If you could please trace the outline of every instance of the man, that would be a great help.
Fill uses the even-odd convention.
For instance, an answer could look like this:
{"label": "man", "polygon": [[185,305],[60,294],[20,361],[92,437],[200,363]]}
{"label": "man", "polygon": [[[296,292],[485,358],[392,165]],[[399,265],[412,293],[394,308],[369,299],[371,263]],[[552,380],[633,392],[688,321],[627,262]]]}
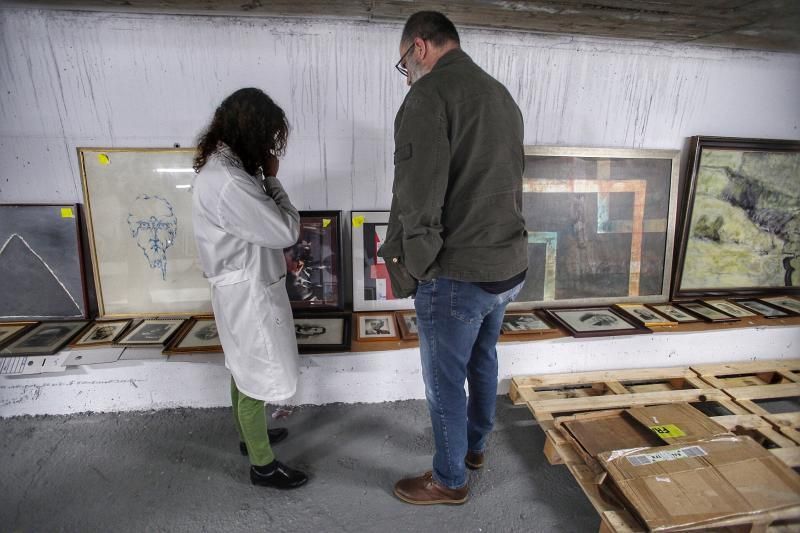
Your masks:
{"label": "man", "polygon": [[[410,504],[463,503],[469,498],[465,467],[482,468],[487,437],[494,423],[497,380],[497,342],[506,305],[519,292],[527,269],[527,238],[521,208],[524,156],[522,115],[506,88],[476,65],[460,48],[459,36],[451,21],[438,12],[418,12],[409,18],[403,30],[397,66],[411,87],[395,118],[394,193],[387,237],[378,254],[385,258],[394,293],[401,298],[415,293],[423,374],[436,447],[432,472],[397,482],[394,494]],[[469,401],[465,398],[464,381],[469,382]]]}

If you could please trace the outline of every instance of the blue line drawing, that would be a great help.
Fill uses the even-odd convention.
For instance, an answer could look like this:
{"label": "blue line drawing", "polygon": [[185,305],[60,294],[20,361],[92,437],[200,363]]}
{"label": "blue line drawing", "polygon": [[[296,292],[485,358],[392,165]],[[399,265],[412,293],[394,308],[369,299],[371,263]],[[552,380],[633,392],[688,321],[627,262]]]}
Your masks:
{"label": "blue line drawing", "polygon": [[162,197],[143,194],[137,197],[131,206],[127,220],[132,236],[148,261],[150,268],[155,269],[160,269],[163,280],[166,280],[167,262],[166,250],[174,244],[177,231],[178,222],[171,204]]}

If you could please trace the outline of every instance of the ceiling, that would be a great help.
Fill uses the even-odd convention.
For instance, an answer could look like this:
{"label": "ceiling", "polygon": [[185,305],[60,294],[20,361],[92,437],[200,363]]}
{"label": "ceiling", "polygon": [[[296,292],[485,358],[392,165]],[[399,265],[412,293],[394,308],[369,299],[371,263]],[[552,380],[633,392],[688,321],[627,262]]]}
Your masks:
{"label": "ceiling", "polygon": [[362,21],[402,22],[415,11],[429,9],[445,12],[459,27],[475,27],[517,30],[553,34],[569,34],[725,47],[800,53],[800,0],[536,0],[522,1],[500,0],[456,0],[444,2],[429,2],[409,0],[80,0],[28,0],[24,1],[0,0],[0,7],[16,7],[144,13],[191,14],[249,16],[315,17]]}

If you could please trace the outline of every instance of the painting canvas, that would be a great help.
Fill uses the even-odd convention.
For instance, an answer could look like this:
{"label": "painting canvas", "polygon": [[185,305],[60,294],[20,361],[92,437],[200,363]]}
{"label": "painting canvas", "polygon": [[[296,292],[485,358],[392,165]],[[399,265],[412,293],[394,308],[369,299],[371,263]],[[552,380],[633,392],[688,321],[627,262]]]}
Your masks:
{"label": "painting canvas", "polygon": [[72,347],[80,348],[105,345],[110,345],[130,324],[132,320],[115,320],[111,321],[96,321],[79,337],[72,343]]}
{"label": "painting canvas", "polygon": [[121,345],[163,345],[175,332],[183,323],[184,319],[145,319],[122,337],[117,343]]}
{"label": "painting canvas", "polygon": [[294,317],[295,331],[299,352],[304,353],[327,351],[344,351],[350,348],[350,315],[343,313],[335,314],[305,314]]}
{"label": "painting canvas", "polygon": [[596,307],[590,307],[567,309],[547,309],[548,314],[568,330],[573,337],[586,337],[650,333],[649,329],[627,320],[618,312],[609,307],[600,306]]}
{"label": "painting canvas", "polygon": [[534,334],[546,333],[555,329],[533,312],[509,312],[504,315],[501,327],[501,332],[503,335]]}
{"label": "painting canvas", "polygon": [[164,316],[211,313],[210,288],[199,263],[192,226],[192,185],[195,174],[192,168],[193,149],[108,149],[80,148],[79,152],[100,316]]}
{"label": "painting canvas", "polygon": [[680,247],[673,286],[675,299],[708,296],[799,293],[800,289],[800,149],[800,142],[708,137],[693,137],[688,174]]}
{"label": "painting canvas", "polygon": [[201,352],[205,353],[214,352],[222,352],[222,348],[216,323],[213,316],[198,316],[190,319],[171,342],[165,351],[166,353]]}
{"label": "painting canvas", "polygon": [[393,313],[384,314],[374,313],[362,313],[356,315],[357,327],[357,339],[361,341],[386,340],[397,340],[399,337]]}
{"label": "painting canvas", "polygon": [[8,356],[21,355],[49,355],[54,354],[62,348],[86,326],[88,321],[75,321],[44,322],[26,332],[16,340],[0,350],[0,355]]}
{"label": "painting canvas", "polygon": [[399,299],[394,297],[384,259],[377,255],[377,251],[384,242],[389,219],[389,212],[383,211],[353,211],[351,215],[352,233],[353,295],[353,307],[355,311],[375,310],[414,309],[414,302],[412,298]]}
{"label": "painting canvas", "polygon": [[296,244],[284,250],[287,269],[286,280],[287,290],[292,308],[299,310],[322,309],[343,309],[342,251],[340,233],[341,211],[301,211],[300,234]]}
{"label": "painting canvas", "polygon": [[523,289],[511,309],[519,309],[536,305],[578,305],[634,301],[641,302],[663,301],[669,293],[669,268],[671,264],[675,218],[678,155],[677,151],[527,147],[523,184],[523,213],[528,234],[529,267]]}
{"label": "painting canvas", "polygon": [[0,206],[0,298],[0,320],[86,318],[88,314],[81,248],[78,206],[74,204],[58,205],[37,205],[8,204]]}

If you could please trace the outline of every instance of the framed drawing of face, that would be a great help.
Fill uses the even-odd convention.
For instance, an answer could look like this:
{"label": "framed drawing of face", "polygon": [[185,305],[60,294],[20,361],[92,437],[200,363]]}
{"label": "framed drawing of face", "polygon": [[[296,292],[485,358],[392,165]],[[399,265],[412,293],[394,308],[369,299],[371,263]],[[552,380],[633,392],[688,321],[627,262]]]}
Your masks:
{"label": "framed drawing of face", "polygon": [[190,318],[181,329],[169,343],[164,353],[171,354],[191,352],[204,353],[219,353],[223,352],[216,323],[212,315],[204,315]]}
{"label": "framed drawing of face", "polygon": [[702,300],[705,304],[734,317],[743,318],[757,316],[757,314],[726,300],[722,299],[714,299],[712,300]]}
{"label": "framed drawing of face", "polygon": [[211,313],[210,288],[199,263],[192,224],[192,185],[195,174],[192,165],[194,149],[79,148],[78,152],[85,199],[86,214],[100,317],[167,316],[205,314]]}
{"label": "framed drawing of face", "polygon": [[300,211],[300,233],[297,243],[284,251],[287,268],[286,282],[287,290],[292,308],[296,310],[338,310],[344,307],[344,285],[342,277],[341,211]]}
{"label": "framed drawing of face", "polygon": [[100,321],[94,321],[86,331],[69,345],[73,348],[83,348],[105,346],[110,346],[131,323],[132,319],[120,319],[122,320]]}
{"label": "framed drawing of face", "polygon": [[697,316],[707,322],[734,322],[739,320],[739,319],[709,306],[700,301],[695,301],[693,302],[680,302],[678,305],[683,309]]}
{"label": "framed drawing of face", "polygon": [[556,330],[551,325],[541,318],[534,312],[508,312],[504,315],[501,327],[501,335],[538,334],[550,332]]}
{"label": "framed drawing of face", "polygon": [[52,320],[79,319],[88,317],[88,299],[86,290],[78,205],[0,204],[0,300],[0,320]]}
{"label": "framed drawing of face", "polygon": [[616,304],[615,307],[640,324],[646,327],[661,326],[672,326],[677,325],[677,321],[665,317],[643,304]]}
{"label": "framed drawing of face", "polygon": [[800,314],[800,300],[786,296],[775,296],[771,297],[759,298],[763,301],[771,305],[796,314]]}
{"label": "framed drawing of face", "polygon": [[672,320],[678,323],[690,323],[701,322],[702,320],[693,315],[686,312],[675,305],[667,304],[653,304],[647,306],[653,309]]}
{"label": "framed drawing of face", "polygon": [[758,299],[749,298],[733,300],[739,305],[757,313],[765,318],[783,318],[793,315],[791,311],[778,308]]}
{"label": "framed drawing of face", "polygon": [[515,310],[556,303],[560,305],[604,305],[610,303],[663,301],[668,299],[677,198],[679,151],[582,148],[526,147],[523,183],[523,213],[528,234],[529,267],[524,287],[510,309]]}
{"label": "framed drawing of face", "polygon": [[673,299],[681,299],[720,296],[752,297],[758,294],[800,294],[800,234],[797,230],[797,214],[800,209],[800,180],[797,173],[800,166],[800,141],[732,138],[698,136],[692,138],[686,176],[685,205],[680,208],[685,215],[682,222],[673,283]]}
{"label": "framed drawing of face", "polygon": [[354,311],[387,310],[414,309],[414,302],[412,298],[399,299],[394,297],[384,259],[377,255],[378,250],[385,240],[389,217],[389,211],[353,211],[351,215],[352,235],[353,302]]}
{"label": "framed drawing of face", "polygon": [[143,346],[151,346],[164,345],[177,330],[184,323],[184,319],[145,319],[115,343],[119,345],[132,346],[138,345]]}
{"label": "framed drawing of face", "polygon": [[399,340],[399,336],[394,315],[393,313],[356,313],[357,331],[357,340],[362,341],[370,341]]}
{"label": "framed drawing of face", "polygon": [[419,336],[418,326],[416,312],[414,311],[402,311],[396,313],[397,321],[400,329],[402,340],[418,340]]}
{"label": "framed drawing of face", "polygon": [[311,314],[307,313],[294,316],[295,332],[298,345],[298,350],[302,353],[310,353],[332,351],[348,351],[350,347],[351,331],[351,315],[347,313],[320,313]]}
{"label": "framed drawing of face", "polygon": [[88,325],[89,321],[75,321],[47,322],[41,323],[27,331],[0,351],[0,355],[4,356],[27,355],[51,355],[57,353],[65,346]]}
{"label": "framed drawing of face", "polygon": [[0,323],[0,348],[9,343],[37,324],[39,322],[8,322],[4,323]]}
{"label": "framed drawing of face", "polygon": [[559,324],[563,326],[573,337],[589,337],[640,334],[651,333],[648,328],[628,320],[610,306],[591,307],[560,309],[547,309],[547,313]]}

